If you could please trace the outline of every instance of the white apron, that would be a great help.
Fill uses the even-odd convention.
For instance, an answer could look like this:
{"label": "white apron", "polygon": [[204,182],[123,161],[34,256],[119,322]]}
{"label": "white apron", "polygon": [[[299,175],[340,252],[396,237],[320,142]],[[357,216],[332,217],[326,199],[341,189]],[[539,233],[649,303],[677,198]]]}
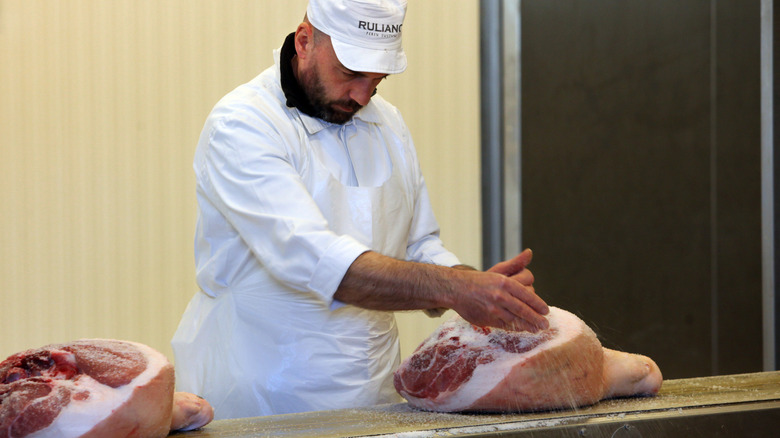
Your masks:
{"label": "white apron", "polygon": [[[392,383],[392,374],[399,363],[399,350],[395,320],[392,312],[373,311],[346,305],[332,310],[329,305],[316,297],[292,290],[266,276],[249,286],[211,297],[202,292],[197,293],[188,306],[172,342],[177,366],[177,390],[192,392],[205,397],[215,408],[215,418],[219,419],[366,406],[400,401]],[[393,163],[391,175],[380,187],[345,187],[316,158],[312,158],[315,173],[308,183],[313,196],[335,233],[348,234],[381,254],[404,259],[413,212],[412,188],[400,171],[402,161],[393,147],[389,147],[389,157]]]}

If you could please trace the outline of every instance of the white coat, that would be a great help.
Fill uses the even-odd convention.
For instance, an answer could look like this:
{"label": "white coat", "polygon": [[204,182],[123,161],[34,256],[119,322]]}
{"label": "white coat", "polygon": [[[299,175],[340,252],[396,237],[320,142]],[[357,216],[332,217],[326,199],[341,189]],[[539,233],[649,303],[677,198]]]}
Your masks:
{"label": "white coat", "polygon": [[362,253],[371,250],[396,258],[452,266],[460,262],[442,246],[410,134],[397,110],[377,95],[345,125],[332,125],[287,107],[280,84],[278,53],[276,65],[226,96],[215,107],[205,125],[194,160],[199,210],[195,250],[199,290],[187,307],[172,342],[175,356],[177,389],[202,395],[214,406],[217,419],[376,405],[400,400],[392,387],[392,373],[400,360],[394,314],[363,309],[333,301],[333,295],[348,267]]}

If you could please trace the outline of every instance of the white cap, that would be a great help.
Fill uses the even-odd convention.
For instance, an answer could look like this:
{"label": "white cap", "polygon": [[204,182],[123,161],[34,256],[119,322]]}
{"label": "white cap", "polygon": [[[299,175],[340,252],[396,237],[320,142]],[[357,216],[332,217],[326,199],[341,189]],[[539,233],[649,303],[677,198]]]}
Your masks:
{"label": "white cap", "polygon": [[404,72],[407,65],[406,55],[402,47],[402,28],[407,6],[407,0],[310,0],[307,9],[307,18],[315,28],[330,36],[333,48],[338,59],[346,68],[358,72],[393,74]]}

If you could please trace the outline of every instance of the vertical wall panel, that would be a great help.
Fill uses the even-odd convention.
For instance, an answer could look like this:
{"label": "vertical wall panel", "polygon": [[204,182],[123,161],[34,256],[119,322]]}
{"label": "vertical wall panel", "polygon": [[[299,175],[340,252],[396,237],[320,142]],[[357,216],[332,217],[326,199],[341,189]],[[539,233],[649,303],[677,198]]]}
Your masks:
{"label": "vertical wall panel", "polygon": [[[8,0],[0,2],[0,239],[0,282],[3,316],[0,320],[0,356],[42,344],[84,337],[113,337],[145,342],[172,357],[168,342],[189,299],[195,291],[192,241],[196,211],[191,163],[194,149],[206,115],[219,98],[234,87],[252,78],[272,62],[271,52],[302,19],[307,1],[205,0]],[[408,71],[383,83],[380,92],[401,109],[412,131],[446,243],[468,263],[478,264],[480,248],[479,232],[477,2],[440,0],[410,3],[404,42],[410,61]],[[439,322],[414,313],[400,314],[404,355]],[[458,30],[441,39],[442,26]]]}
{"label": "vertical wall panel", "polygon": [[526,0],[522,2],[523,224],[524,241],[536,249],[536,289],[552,303],[576,312],[594,327],[605,346],[647,354],[656,360],[667,378],[760,371],[761,367],[761,306],[759,22],[759,3],[755,1]]}

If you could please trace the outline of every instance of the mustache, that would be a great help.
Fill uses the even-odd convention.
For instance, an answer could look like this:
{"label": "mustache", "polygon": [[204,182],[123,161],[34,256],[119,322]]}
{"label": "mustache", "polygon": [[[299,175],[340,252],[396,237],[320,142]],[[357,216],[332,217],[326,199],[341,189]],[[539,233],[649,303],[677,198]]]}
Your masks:
{"label": "mustache", "polygon": [[349,99],[351,100],[344,100],[331,102],[331,108],[335,105],[341,106],[342,107],[349,108],[351,112],[356,112],[362,108],[363,106],[356,102],[356,101]]}

